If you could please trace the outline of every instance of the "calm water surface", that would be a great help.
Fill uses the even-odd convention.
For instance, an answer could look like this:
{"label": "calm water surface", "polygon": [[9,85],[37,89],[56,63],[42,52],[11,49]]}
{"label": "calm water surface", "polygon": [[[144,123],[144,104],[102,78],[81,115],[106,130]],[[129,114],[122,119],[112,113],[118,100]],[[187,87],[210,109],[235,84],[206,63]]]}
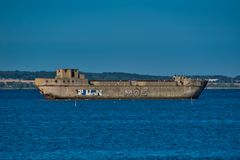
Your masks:
{"label": "calm water surface", "polygon": [[0,159],[240,159],[240,90],[205,90],[199,100],[194,100],[192,104],[190,100],[130,100],[114,101],[110,100],[86,101],[77,101],[76,106],[74,101],[54,100],[56,101],[46,100],[35,90],[0,90]]}

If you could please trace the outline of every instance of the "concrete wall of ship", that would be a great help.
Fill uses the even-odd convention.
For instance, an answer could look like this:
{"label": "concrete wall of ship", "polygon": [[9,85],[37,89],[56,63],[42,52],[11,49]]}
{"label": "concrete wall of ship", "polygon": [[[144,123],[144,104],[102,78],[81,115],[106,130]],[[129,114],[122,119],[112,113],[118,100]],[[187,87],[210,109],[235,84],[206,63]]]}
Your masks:
{"label": "concrete wall of ship", "polygon": [[151,85],[143,87],[137,86],[114,86],[116,87],[108,86],[93,86],[89,85],[89,86],[85,85],[87,86],[66,86],[68,87],[62,86],[45,86],[39,87],[45,95],[47,95],[53,98],[67,98],[72,99],[70,98],[89,99],[139,99],[137,98],[146,99],[154,99],[187,98],[198,98],[199,94],[201,93],[202,89],[201,87],[179,86],[178,87],[174,86],[151,86]]}

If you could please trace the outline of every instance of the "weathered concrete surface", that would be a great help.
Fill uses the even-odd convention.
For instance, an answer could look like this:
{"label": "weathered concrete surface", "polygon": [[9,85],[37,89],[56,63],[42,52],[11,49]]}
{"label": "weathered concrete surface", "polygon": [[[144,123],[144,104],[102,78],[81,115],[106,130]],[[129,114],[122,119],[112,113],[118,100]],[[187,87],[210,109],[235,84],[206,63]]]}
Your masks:
{"label": "weathered concrete surface", "polygon": [[[181,98],[179,99],[188,98],[198,98],[201,93],[203,89],[204,88],[198,87],[165,87],[151,86],[139,87],[131,86],[127,87],[119,86],[114,87],[108,86],[84,86],[86,87],[80,86],[79,87],[73,86],[40,86],[39,88],[42,93],[50,98],[55,98],[60,99],[64,98],[69,99],[75,98],[82,99],[174,99]],[[93,91],[97,91],[96,95],[91,93],[83,95],[82,96],[81,91],[85,91],[89,92]]]}
{"label": "weathered concrete surface", "polygon": [[[188,78],[182,77],[174,77],[174,79],[167,81],[162,81],[158,80],[152,81],[105,81],[89,81],[83,78],[76,78],[76,70],[73,71],[72,78],[70,72],[72,71],[61,71],[57,70],[58,74],[55,79],[42,79],[40,78],[35,80],[35,83],[43,95],[44,94],[47,98],[60,99],[176,99],[193,98],[195,99],[199,97],[206,85],[208,81],[200,80],[193,80]],[[68,78],[64,72],[68,73],[69,77]],[[63,77],[65,78],[58,78]]]}

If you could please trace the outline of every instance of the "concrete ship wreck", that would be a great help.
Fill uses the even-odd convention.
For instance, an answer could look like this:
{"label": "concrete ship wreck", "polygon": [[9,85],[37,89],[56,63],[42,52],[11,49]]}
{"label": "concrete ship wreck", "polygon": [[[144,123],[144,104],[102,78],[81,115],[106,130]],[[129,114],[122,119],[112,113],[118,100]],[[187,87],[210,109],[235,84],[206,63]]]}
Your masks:
{"label": "concrete ship wreck", "polygon": [[90,80],[86,79],[84,74],[79,73],[78,69],[58,69],[56,72],[56,77],[52,79],[40,78],[35,79],[35,84],[40,91],[46,98],[55,99],[189,99],[187,98],[197,99],[200,95],[204,89],[208,82],[205,80],[192,79],[181,76],[175,76],[171,79],[167,80],[121,80],[117,81],[101,80]]}

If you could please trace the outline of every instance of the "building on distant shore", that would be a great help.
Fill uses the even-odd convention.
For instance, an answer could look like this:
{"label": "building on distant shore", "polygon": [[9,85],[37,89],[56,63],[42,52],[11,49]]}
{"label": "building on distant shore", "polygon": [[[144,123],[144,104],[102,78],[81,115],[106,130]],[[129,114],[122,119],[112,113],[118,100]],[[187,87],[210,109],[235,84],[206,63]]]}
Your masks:
{"label": "building on distant shore", "polygon": [[220,79],[208,79],[209,82],[216,82]]}

